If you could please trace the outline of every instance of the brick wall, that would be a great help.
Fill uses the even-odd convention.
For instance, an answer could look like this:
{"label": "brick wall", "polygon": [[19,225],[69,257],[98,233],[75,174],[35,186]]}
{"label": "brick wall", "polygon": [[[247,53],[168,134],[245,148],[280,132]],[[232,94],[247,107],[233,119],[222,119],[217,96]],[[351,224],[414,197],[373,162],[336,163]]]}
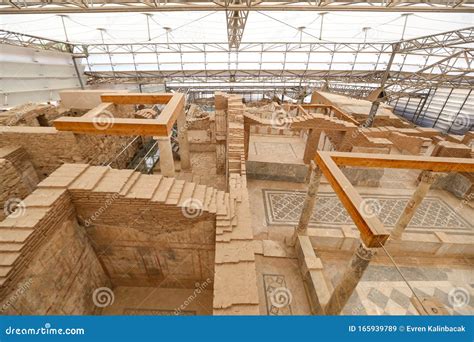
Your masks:
{"label": "brick wall", "polygon": [[93,314],[96,307],[93,302],[93,292],[97,287],[110,286],[106,276],[88,240],[83,227],[79,226],[75,218],[73,205],[67,192],[61,189],[38,189],[25,200],[24,212],[20,215],[10,215],[0,223],[0,271],[0,309],[3,314],[33,314],[37,315],[86,314]]}
{"label": "brick wall", "polygon": [[[47,176],[64,163],[90,163],[95,165],[99,165],[112,159],[125,148],[132,137],[92,135],[85,135],[59,131],[51,127],[16,127],[0,126],[0,147],[15,146],[20,146],[24,148],[28,156],[41,179]],[[140,142],[139,138],[138,140],[123,153],[114,165],[115,167],[124,168],[138,149]]]}

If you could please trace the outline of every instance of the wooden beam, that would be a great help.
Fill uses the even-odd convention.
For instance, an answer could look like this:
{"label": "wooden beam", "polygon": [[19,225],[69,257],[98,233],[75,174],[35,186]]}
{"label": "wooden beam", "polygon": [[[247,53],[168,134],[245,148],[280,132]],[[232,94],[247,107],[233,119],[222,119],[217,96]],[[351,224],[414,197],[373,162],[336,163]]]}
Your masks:
{"label": "wooden beam", "polygon": [[102,102],[108,102],[116,104],[167,104],[171,100],[174,95],[166,93],[121,93],[123,94],[115,93],[109,94],[102,94],[101,97]]}
{"label": "wooden beam", "polygon": [[[168,137],[179,115],[184,112],[185,100],[185,95],[180,93],[170,94],[155,94],[151,93],[143,94],[128,93],[124,94],[105,94],[100,97],[108,101],[97,106],[81,117],[62,117],[53,121],[54,126],[60,131],[68,131],[76,133],[101,134],[131,136],[140,135],[162,137]],[[154,104],[161,103],[166,104],[164,108],[157,119],[114,118],[115,104]]]}
{"label": "wooden beam", "polygon": [[359,230],[361,239],[367,247],[378,248],[387,241],[389,234],[380,220],[375,216],[362,215],[361,210],[364,205],[363,200],[336,164],[331,158],[330,153],[318,151],[315,160],[326,178],[329,182]]}
{"label": "wooden beam", "polygon": [[166,125],[168,133],[171,133],[173,126],[176,121],[179,114],[184,111],[185,99],[184,94],[180,93],[175,93],[157,118],[157,121],[161,124]]}
{"label": "wooden beam", "polygon": [[368,217],[361,213],[363,204],[363,200],[352,185],[339,168],[339,166],[353,166],[362,167],[416,169],[438,172],[474,172],[474,159],[464,158],[455,158],[427,157],[407,155],[372,154],[362,153],[334,152],[328,152],[318,151],[315,158],[316,162],[360,231],[361,238],[367,247],[380,247],[380,245],[385,243],[389,235],[378,218],[374,216]]}
{"label": "wooden beam", "polygon": [[425,157],[424,156],[406,155],[375,154],[363,153],[331,152],[330,155],[337,165],[342,166],[352,166],[380,168],[416,169],[438,172],[474,172],[474,159],[464,158]]}
{"label": "wooden beam", "polygon": [[53,121],[54,127],[60,131],[69,131],[75,133],[98,134],[132,136],[138,135],[151,136],[158,136],[167,137],[168,133],[167,126],[156,122],[157,120],[113,118],[103,121],[99,118],[90,118],[62,117]]}

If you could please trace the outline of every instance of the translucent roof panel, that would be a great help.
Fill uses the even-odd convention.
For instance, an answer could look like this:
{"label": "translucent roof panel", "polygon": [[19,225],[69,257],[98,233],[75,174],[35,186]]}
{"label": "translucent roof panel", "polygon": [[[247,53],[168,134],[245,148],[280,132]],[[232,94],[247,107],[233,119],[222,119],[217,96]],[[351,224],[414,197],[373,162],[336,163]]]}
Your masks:
{"label": "translucent roof panel", "polygon": [[[102,43],[101,33],[97,28],[106,29],[102,32],[105,43],[125,43],[153,41],[152,42],[227,42],[227,28],[225,12],[154,12],[147,15],[143,13],[106,13],[68,14],[64,17],[48,14],[14,15],[0,15],[0,25],[2,29],[55,39],[65,40],[67,35],[70,41],[80,43]],[[405,19],[407,23],[404,35],[405,39],[452,30],[474,25],[474,15],[467,13],[412,13],[407,17],[400,13],[384,12],[377,13],[371,12],[330,12],[322,16],[317,12],[270,12],[250,11],[242,40],[246,42],[300,42],[329,41],[360,42],[366,40],[371,42],[394,41],[401,40]],[[63,29],[62,18],[66,27],[66,34]]]}

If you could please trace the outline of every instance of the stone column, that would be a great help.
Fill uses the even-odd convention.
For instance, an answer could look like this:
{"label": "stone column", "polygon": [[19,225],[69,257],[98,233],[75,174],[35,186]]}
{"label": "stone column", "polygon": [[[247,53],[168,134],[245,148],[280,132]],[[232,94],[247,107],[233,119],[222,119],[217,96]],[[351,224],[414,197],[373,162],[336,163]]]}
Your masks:
{"label": "stone column", "polygon": [[397,240],[401,239],[402,235],[415,213],[417,208],[424,198],[429,191],[430,187],[434,183],[438,176],[438,175],[433,173],[429,171],[423,171],[421,174],[421,180],[411,198],[405,207],[403,212],[399,218],[391,234],[391,238]]}
{"label": "stone column", "polygon": [[160,154],[160,166],[161,172],[163,176],[171,177],[175,177],[175,169],[171,144],[170,137],[165,138],[159,138],[158,143]]}
{"label": "stone column", "polygon": [[189,146],[187,130],[186,115],[184,109],[179,115],[177,119],[178,137],[181,166],[181,170],[187,170],[191,169],[191,164]]}
{"label": "stone column", "polygon": [[361,242],[354,254],[341,279],[331,295],[331,296],[325,308],[326,315],[339,315],[354,291],[368,266],[370,261],[375,253],[374,249],[366,248],[364,244]]}
{"label": "stone column", "polygon": [[317,194],[322,174],[322,173],[318,166],[313,162],[311,163],[312,171],[311,176],[309,181],[307,194],[303,206],[303,208],[296,231],[297,235],[307,235],[307,228],[312,215],[317,197]]}

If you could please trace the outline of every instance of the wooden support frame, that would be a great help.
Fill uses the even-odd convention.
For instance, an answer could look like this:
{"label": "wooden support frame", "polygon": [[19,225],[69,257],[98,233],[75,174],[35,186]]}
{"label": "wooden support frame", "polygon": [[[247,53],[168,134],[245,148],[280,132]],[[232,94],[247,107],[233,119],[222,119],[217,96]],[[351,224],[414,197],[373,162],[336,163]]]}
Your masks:
{"label": "wooden support frame", "polygon": [[[100,95],[103,103],[97,106],[85,114],[81,117],[62,117],[53,121],[55,128],[60,131],[68,131],[76,133],[99,134],[130,136],[142,135],[146,136],[165,137],[170,136],[174,124],[180,114],[184,112],[185,100],[184,94],[180,93],[113,93]],[[117,118],[113,116],[112,111],[116,105],[130,105],[133,104],[166,104],[160,115],[155,119]],[[107,117],[103,117],[104,113],[106,113]]]}
{"label": "wooden support frame", "polygon": [[322,172],[329,182],[356,225],[360,232],[361,239],[368,248],[377,248],[384,244],[388,240],[389,234],[383,224],[377,217],[362,214],[363,204],[363,200],[356,190],[340,169],[339,166],[353,166],[362,167],[415,169],[439,172],[474,172],[474,159],[430,157],[403,155],[369,154],[365,153],[336,152],[318,151],[315,158],[315,161]]}

